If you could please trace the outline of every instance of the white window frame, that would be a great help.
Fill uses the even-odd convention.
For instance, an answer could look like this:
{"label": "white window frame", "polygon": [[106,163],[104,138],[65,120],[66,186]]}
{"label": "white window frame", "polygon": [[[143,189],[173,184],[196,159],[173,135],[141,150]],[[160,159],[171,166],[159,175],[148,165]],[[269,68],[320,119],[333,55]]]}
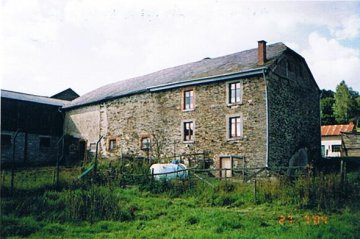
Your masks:
{"label": "white window frame", "polygon": [[[119,143],[117,142],[116,138],[110,138],[108,141],[108,150],[111,151],[115,150],[118,146],[117,144]],[[114,146],[113,144],[112,146],[112,142],[115,142]]]}
{"label": "white window frame", "polygon": [[[182,94],[181,98],[182,102],[181,103],[182,111],[193,111],[195,108],[195,92],[194,88],[186,88],[181,90]],[[191,99],[189,107],[190,108],[186,108],[186,92],[192,92]]]}
{"label": "white window frame", "polygon": [[[195,138],[196,128],[195,120],[182,120],[181,123],[181,132],[182,142],[185,143],[193,143],[195,142]],[[192,123],[193,128],[192,131],[193,131],[192,138],[189,140],[185,140],[185,123]]]}
{"label": "white window frame", "polygon": [[[241,113],[237,113],[239,114],[227,115],[226,118],[226,139],[230,141],[233,140],[238,140],[243,139],[243,123],[244,125],[243,114]],[[235,137],[231,137],[231,126],[230,119],[232,119],[233,118],[240,118],[240,126],[239,131],[240,135]]]}
{"label": "white window frame", "polygon": [[[226,82],[226,104],[229,106],[237,105],[242,104],[243,92],[243,80],[236,80],[232,81]],[[231,88],[230,90],[231,85],[236,84],[239,83],[240,85],[240,94],[238,102],[235,98],[236,101],[235,102],[231,102]]]}
{"label": "white window frame", "polygon": [[149,136],[144,136],[142,137],[141,138],[141,143],[140,141],[141,146],[141,150],[148,151],[150,150],[151,146],[151,140]]}

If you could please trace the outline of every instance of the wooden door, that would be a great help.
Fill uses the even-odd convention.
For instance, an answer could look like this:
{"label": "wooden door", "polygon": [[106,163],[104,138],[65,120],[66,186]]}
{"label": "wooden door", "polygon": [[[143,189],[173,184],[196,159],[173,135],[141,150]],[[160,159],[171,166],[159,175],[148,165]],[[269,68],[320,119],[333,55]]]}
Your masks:
{"label": "wooden door", "polygon": [[228,169],[226,170],[222,170],[220,175],[222,176],[220,177],[232,177],[232,158],[230,157],[223,157],[221,158],[220,159],[220,168],[223,169]]}

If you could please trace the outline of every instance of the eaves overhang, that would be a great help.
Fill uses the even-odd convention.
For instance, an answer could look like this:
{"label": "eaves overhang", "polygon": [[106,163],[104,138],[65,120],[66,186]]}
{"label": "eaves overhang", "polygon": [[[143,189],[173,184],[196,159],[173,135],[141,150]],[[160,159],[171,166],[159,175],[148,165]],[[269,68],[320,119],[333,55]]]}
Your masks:
{"label": "eaves overhang", "polygon": [[195,85],[212,83],[217,82],[230,80],[247,77],[251,76],[260,75],[267,71],[268,67],[259,67],[259,68],[248,70],[238,72],[234,73],[218,75],[201,78],[194,79],[186,81],[173,82],[168,84],[164,84],[150,87],[147,88],[148,91],[153,92],[161,91],[170,89],[183,87]]}

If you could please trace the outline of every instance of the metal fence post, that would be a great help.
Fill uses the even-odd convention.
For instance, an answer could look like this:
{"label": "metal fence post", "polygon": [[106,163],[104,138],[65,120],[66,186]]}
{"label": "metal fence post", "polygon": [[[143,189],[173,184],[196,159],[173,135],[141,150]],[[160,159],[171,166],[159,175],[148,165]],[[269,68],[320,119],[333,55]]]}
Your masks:
{"label": "metal fence post", "polygon": [[12,195],[14,191],[14,185],[15,169],[15,161],[16,145],[16,138],[20,130],[21,129],[17,129],[17,130],[14,135],[13,140],[13,144],[12,161],[12,166],[11,177],[11,181],[10,194]]}
{"label": "metal fence post", "polygon": [[255,177],[254,182],[254,201],[256,204],[257,200],[257,182]]}

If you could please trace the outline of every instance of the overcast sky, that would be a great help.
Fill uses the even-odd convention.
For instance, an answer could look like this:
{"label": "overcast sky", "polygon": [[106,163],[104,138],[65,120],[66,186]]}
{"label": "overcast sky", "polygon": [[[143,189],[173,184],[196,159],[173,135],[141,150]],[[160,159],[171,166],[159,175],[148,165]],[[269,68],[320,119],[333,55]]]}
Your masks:
{"label": "overcast sky", "polygon": [[153,0],[134,1],[113,0],[1,0],[1,28],[2,33],[1,46],[1,88],[21,92],[50,96],[70,87],[81,95],[109,83],[149,73],[169,67],[200,60],[206,57],[215,57],[229,54],[257,47],[257,40],[266,40],[268,44],[282,42],[303,56],[306,60],[320,88],[334,89],[342,79],[355,90],[360,91],[360,2],[250,2],[230,0],[193,0],[189,1]]}

